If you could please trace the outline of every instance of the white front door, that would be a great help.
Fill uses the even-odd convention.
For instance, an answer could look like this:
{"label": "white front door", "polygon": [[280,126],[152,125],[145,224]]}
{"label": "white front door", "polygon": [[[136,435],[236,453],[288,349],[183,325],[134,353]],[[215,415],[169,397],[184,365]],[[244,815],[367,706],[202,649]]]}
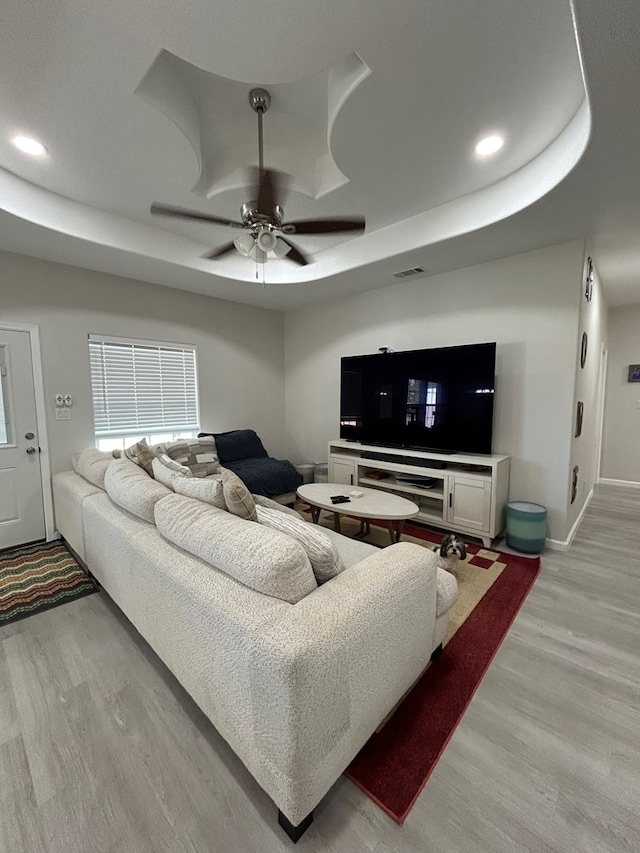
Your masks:
{"label": "white front door", "polygon": [[45,538],[45,527],[37,425],[30,334],[25,331],[11,331],[0,329],[0,550]]}

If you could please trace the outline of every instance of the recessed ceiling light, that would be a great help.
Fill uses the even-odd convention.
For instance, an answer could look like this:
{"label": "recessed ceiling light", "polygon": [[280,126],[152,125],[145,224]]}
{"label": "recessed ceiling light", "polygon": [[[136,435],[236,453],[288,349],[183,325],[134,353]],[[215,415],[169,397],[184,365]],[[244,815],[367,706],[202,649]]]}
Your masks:
{"label": "recessed ceiling light", "polygon": [[476,145],[474,150],[476,155],[484,157],[495,153],[501,149],[504,143],[504,138],[498,135],[490,135],[480,140]]}
{"label": "recessed ceiling light", "polygon": [[46,147],[39,141],[30,137],[18,135],[11,140],[14,146],[23,152],[33,156],[42,156],[47,153]]}

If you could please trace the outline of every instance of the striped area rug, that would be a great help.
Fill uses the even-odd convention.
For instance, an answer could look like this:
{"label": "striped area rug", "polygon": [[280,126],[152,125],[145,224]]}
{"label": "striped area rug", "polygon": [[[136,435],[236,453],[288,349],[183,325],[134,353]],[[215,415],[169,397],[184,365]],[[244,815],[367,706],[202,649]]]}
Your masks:
{"label": "striped area rug", "polygon": [[64,543],[57,541],[49,543],[38,543],[0,552],[0,626],[92,593],[98,589],[95,583],[79,565]]}

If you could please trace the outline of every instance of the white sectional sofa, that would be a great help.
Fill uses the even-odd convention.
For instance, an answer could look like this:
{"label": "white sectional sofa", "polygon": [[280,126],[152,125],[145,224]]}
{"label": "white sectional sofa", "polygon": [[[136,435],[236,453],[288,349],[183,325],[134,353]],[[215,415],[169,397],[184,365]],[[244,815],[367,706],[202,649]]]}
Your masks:
{"label": "white sectional sofa", "polygon": [[186,689],[278,807],[280,823],[295,841],[312,821],[312,811],[380,723],[417,678],[441,646],[457,591],[456,579],[437,568],[435,553],[406,541],[381,549],[322,528],[345,570],[318,586],[307,551],[300,542],[283,532],[171,491],[124,458],[89,468],[90,481],[74,470],[55,474],[53,484],[57,529],[114,601]]}

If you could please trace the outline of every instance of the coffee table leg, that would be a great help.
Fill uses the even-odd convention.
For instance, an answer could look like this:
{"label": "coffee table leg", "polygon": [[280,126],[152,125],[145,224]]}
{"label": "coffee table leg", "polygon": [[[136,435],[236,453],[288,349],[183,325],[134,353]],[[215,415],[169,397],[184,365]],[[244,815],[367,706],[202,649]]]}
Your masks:
{"label": "coffee table leg", "polygon": [[405,522],[403,519],[397,522],[397,527],[394,533],[393,523],[390,519],[388,522],[388,528],[390,539],[392,544],[399,542]]}
{"label": "coffee table leg", "polygon": [[311,511],[311,514],[313,523],[318,524],[320,512],[320,508],[312,506],[310,507]]}
{"label": "coffee table leg", "polygon": [[341,528],[340,515],[338,512],[334,512],[334,530],[339,533],[342,533]]}
{"label": "coffee table leg", "polygon": [[360,521],[360,528],[356,535],[358,537],[365,536],[369,535],[371,531],[370,527],[370,523],[369,519],[362,518]]}

